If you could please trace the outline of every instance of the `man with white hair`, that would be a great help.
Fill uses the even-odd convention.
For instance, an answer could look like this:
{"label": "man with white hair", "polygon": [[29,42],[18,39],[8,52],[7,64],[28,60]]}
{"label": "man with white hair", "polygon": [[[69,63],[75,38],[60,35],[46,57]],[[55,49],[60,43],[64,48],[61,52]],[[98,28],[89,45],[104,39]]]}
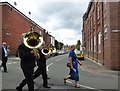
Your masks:
{"label": "man with white hair", "polygon": [[8,50],[6,42],[3,42],[2,49],[2,63],[0,67],[0,70],[2,66],[3,68],[5,73],[7,73],[7,65],[6,65],[8,58]]}

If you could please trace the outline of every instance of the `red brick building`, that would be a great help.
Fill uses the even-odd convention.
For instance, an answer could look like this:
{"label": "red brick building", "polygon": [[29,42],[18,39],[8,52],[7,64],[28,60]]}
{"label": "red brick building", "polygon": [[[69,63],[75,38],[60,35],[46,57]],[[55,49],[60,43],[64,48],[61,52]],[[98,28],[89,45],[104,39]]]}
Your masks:
{"label": "red brick building", "polygon": [[41,34],[42,35],[44,40],[46,44],[50,44],[51,42],[50,38],[52,37],[47,33],[46,33],[45,29],[44,29],[29,18],[26,16],[21,12],[14,7],[10,4],[7,2],[1,2],[0,5],[0,35],[3,35],[1,36],[0,37],[0,45],[2,45],[2,41],[4,41],[9,45],[10,53],[11,54],[15,54],[18,46],[21,42],[21,36],[22,34],[30,31],[31,27],[31,25],[34,26],[34,31],[35,31]]}
{"label": "red brick building", "polygon": [[86,52],[86,56],[102,64],[106,67],[110,69],[114,69],[118,70],[118,69],[120,70],[120,36],[120,26],[118,22],[119,20],[120,22],[120,3],[118,2],[98,2],[100,1],[94,2],[94,0],[90,0],[92,1],[90,2],[87,10],[83,17],[83,25],[82,36],[82,40],[83,46]]}

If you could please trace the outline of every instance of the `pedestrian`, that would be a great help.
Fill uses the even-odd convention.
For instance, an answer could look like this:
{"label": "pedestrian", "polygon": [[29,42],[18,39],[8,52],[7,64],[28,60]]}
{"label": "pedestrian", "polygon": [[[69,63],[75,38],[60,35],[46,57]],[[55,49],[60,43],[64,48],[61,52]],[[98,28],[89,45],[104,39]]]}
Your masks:
{"label": "pedestrian", "polygon": [[22,70],[25,78],[19,85],[19,86],[16,87],[16,90],[18,91],[22,91],[22,89],[26,84],[27,82],[28,87],[28,91],[34,91],[34,87],[33,76],[35,64],[35,58],[33,49],[31,49],[25,46],[23,42],[22,44],[20,44],[18,48],[19,54],[20,60],[21,58],[20,65]]}
{"label": "pedestrian", "polygon": [[52,87],[48,86],[48,80],[46,66],[46,60],[48,59],[48,55],[44,55],[41,51],[41,49],[38,49],[40,55],[40,59],[37,59],[37,64],[38,68],[37,69],[34,73],[34,79],[40,76],[41,75],[42,75],[43,83],[43,87],[46,88],[50,88]]}
{"label": "pedestrian", "polygon": [[78,62],[81,66],[82,65],[77,59],[76,55],[74,51],[75,49],[75,45],[73,45],[72,44],[71,49],[69,53],[70,69],[70,71],[68,76],[64,78],[64,82],[66,85],[66,80],[68,79],[75,80],[75,87],[78,88],[81,86],[78,84],[79,80],[79,76],[78,67]]}
{"label": "pedestrian", "polygon": [[2,47],[2,62],[0,68],[0,70],[2,66],[3,68],[5,73],[7,73],[7,66],[8,56],[9,50],[7,45],[6,42],[1,43],[3,44]]}

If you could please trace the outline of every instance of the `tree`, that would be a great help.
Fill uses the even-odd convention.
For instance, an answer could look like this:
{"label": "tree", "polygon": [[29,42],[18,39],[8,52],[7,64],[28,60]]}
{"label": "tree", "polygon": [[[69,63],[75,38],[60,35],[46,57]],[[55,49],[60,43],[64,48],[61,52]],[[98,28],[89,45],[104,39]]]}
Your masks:
{"label": "tree", "polygon": [[59,41],[60,45],[60,51],[62,49],[64,44],[60,42]]}
{"label": "tree", "polygon": [[56,50],[61,50],[64,44],[60,42],[59,43],[56,39],[55,41],[55,46]]}
{"label": "tree", "polygon": [[80,46],[81,44],[80,40],[78,40],[76,45],[76,49],[80,50]]}
{"label": "tree", "polygon": [[59,44],[57,40],[55,40],[55,47],[57,51],[59,48]]}

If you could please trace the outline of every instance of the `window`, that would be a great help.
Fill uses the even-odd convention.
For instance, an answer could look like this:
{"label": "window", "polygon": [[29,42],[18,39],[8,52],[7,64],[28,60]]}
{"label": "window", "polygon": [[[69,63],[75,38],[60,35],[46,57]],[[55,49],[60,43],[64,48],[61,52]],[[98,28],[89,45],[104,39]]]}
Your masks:
{"label": "window", "polygon": [[98,51],[100,54],[101,50],[101,32],[99,32],[98,35]]}
{"label": "window", "polygon": [[105,13],[106,9],[107,0],[104,0],[104,4],[103,9],[104,7],[104,11]]}
{"label": "window", "polygon": [[89,45],[88,43],[89,47],[89,53],[90,51],[90,40],[88,41]]}
{"label": "window", "polygon": [[107,27],[106,18],[104,20],[104,28]]}
{"label": "window", "polygon": [[91,29],[93,24],[92,19],[92,15],[91,17]]}
{"label": "window", "polygon": [[94,52],[96,52],[96,36],[94,36]]}
{"label": "window", "polygon": [[92,36],[91,39],[91,52],[92,50],[92,46],[93,48],[92,44],[93,42],[92,41]]}
{"label": "window", "polygon": [[42,32],[40,30],[39,34],[42,35]]}
{"label": "window", "polygon": [[95,23],[96,20],[96,16],[94,12],[94,25],[96,22]]}
{"label": "window", "polygon": [[100,17],[100,4],[98,2],[97,13],[97,19],[101,18]]}
{"label": "window", "polygon": [[108,39],[107,38],[107,27],[108,26],[104,27],[104,40]]}
{"label": "window", "polygon": [[91,46],[90,42],[91,40],[91,36],[89,36],[89,53],[91,50],[90,46]]}

